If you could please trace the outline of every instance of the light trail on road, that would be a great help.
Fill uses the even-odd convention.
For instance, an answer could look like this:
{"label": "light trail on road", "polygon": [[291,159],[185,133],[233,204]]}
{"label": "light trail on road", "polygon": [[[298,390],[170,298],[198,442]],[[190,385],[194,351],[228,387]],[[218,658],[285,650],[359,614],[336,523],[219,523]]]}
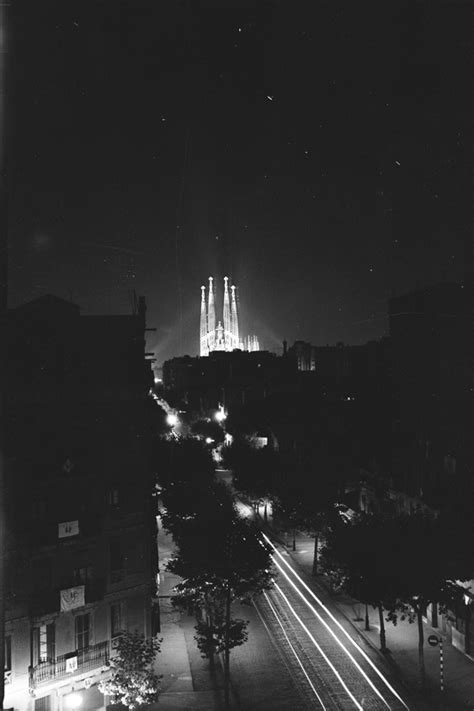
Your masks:
{"label": "light trail on road", "polygon": [[[276,620],[280,627],[288,645],[297,661],[297,662],[313,692],[320,704],[323,711],[328,711],[327,707],[318,693],[307,672],[294,646],[291,642],[287,634],[283,624],[278,614],[267,593],[263,594]],[[261,620],[267,628],[266,624],[257,606],[254,604],[256,610],[259,615]],[[268,627],[267,632],[269,632]]]}
{"label": "light trail on road", "polygon": [[[262,536],[273,549],[281,561],[304,588],[324,611],[327,615],[364,659],[381,680],[393,696],[408,710],[409,708],[397,692],[364,651],[355,641],[326,606],[288,562],[284,558],[273,543],[266,534],[262,532]],[[337,643],[345,652],[359,672],[370,686],[383,701],[386,707],[390,709],[391,707],[381,694],[353,656],[326,622],[298,588],[273,555],[272,557],[275,564],[279,570],[312,612],[328,631]]]}
{"label": "light trail on road", "polygon": [[[271,557],[279,575],[278,581],[274,581],[274,588],[263,596],[265,601],[264,605],[254,603],[264,627],[282,656],[286,656],[287,666],[291,664],[294,683],[306,697],[306,702],[314,709],[315,691],[318,695],[317,708],[324,708],[328,711],[382,711],[409,711],[409,707],[394,687],[323,601],[312,589],[285,558],[268,536],[261,530],[262,545],[268,544],[272,549]],[[239,500],[241,513],[253,518],[254,514],[250,506]],[[352,651],[348,646],[346,640],[352,645]]]}
{"label": "light trail on road", "polygon": [[305,632],[328,665],[333,672],[347,694],[354,703],[356,707],[359,711],[363,711],[363,708],[352,693],[336,668],[329,658],[325,653],[314,637],[305,623],[303,622],[278,584],[275,581],[275,587],[298,622],[301,627]]}
{"label": "light trail on road", "polygon": [[[327,623],[323,619],[314,609],[294,583],[290,579],[279,565],[274,561],[280,571],[292,586],[297,593],[316,616],[321,623],[327,630],[336,642],[342,649],[372,689],[381,700],[384,705],[389,709],[391,708],[380,692],[347,649],[338,638]],[[313,637],[309,633],[307,626],[303,624],[296,614],[288,599],[283,593],[278,585],[275,582],[275,586],[285,600],[286,603],[305,631],[311,638],[313,642],[315,642]],[[342,680],[332,664],[327,660],[328,663],[340,681]],[[358,705],[356,700],[344,684],[344,687],[354,701]],[[322,652],[319,646],[316,642],[315,645],[320,653]]]}

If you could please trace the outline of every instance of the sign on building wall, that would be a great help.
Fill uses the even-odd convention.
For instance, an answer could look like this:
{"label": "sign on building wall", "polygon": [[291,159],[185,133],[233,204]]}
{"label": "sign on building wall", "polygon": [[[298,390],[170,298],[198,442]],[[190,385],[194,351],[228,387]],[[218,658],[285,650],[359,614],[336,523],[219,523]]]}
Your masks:
{"label": "sign on building wall", "polygon": [[63,538],[78,535],[79,533],[79,520],[71,521],[66,522],[58,523],[58,537]]}
{"label": "sign on building wall", "polygon": [[60,591],[60,608],[61,612],[69,611],[81,607],[85,605],[85,586],[83,585],[78,586],[66,589]]}
{"label": "sign on building wall", "polygon": [[71,673],[77,670],[78,666],[78,659],[76,654],[75,656],[71,656],[66,658],[66,673]]}

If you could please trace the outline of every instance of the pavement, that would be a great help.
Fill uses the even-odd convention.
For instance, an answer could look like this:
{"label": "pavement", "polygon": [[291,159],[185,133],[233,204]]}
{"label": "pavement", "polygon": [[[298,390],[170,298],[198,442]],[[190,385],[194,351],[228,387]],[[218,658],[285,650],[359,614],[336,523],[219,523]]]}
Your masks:
{"label": "pavement", "polygon": [[[217,657],[213,666],[209,660],[201,658],[194,639],[195,618],[173,610],[170,595],[179,578],[164,570],[166,563],[174,549],[172,538],[161,529],[158,537],[159,543],[160,587],[161,653],[156,656],[155,670],[158,675],[162,675],[160,696],[157,704],[148,705],[149,711],[170,711],[191,709],[195,711],[221,711],[225,708],[222,660]],[[294,681],[272,641],[261,624],[257,611],[252,606],[235,604],[234,609],[235,616],[249,621],[247,643],[231,651],[231,681],[230,708],[241,711],[299,711],[304,708]]]}
{"label": "pavement", "polygon": [[170,535],[165,532],[160,525],[158,536],[160,576],[159,596],[160,600],[160,631],[159,636],[162,640],[161,651],[156,657],[155,670],[158,675],[162,675],[161,684],[161,691],[158,704],[153,704],[148,707],[154,711],[171,711],[193,709],[193,711],[216,711],[224,708],[224,700],[222,670],[217,666],[213,669],[208,660],[201,658],[193,638],[195,621],[193,617],[182,614],[172,607],[171,598],[173,588],[180,579],[165,570],[167,561],[174,551],[174,544]]}

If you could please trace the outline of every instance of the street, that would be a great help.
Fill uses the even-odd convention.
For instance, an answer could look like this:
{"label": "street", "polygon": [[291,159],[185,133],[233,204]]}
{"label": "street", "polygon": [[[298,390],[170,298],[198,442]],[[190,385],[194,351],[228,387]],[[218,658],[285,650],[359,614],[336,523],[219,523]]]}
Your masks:
{"label": "street", "polygon": [[[354,633],[347,621],[331,609],[331,603],[320,591],[316,594],[307,584],[303,576],[294,567],[288,554],[274,546],[274,564],[278,572],[273,590],[263,595],[256,603],[256,608],[262,623],[283,656],[294,680],[306,703],[305,708],[374,710],[389,709],[396,711],[409,708],[396,684],[382,673],[358,640],[354,639]],[[269,543],[267,535],[262,534]]]}

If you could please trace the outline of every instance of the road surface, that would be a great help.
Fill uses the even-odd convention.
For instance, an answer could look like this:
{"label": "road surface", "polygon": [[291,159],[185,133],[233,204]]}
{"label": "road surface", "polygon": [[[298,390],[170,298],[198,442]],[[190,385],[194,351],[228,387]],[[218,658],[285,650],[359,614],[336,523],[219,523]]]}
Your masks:
{"label": "road surface", "polygon": [[362,711],[403,711],[410,708],[396,682],[378,667],[376,657],[367,649],[350,624],[334,607],[326,593],[313,590],[314,584],[297,569],[286,551],[272,543],[263,532],[263,537],[272,544],[274,550],[273,559],[277,573],[273,590],[258,598],[255,605],[258,616],[291,675],[303,703],[303,708],[336,711],[357,710]]}

